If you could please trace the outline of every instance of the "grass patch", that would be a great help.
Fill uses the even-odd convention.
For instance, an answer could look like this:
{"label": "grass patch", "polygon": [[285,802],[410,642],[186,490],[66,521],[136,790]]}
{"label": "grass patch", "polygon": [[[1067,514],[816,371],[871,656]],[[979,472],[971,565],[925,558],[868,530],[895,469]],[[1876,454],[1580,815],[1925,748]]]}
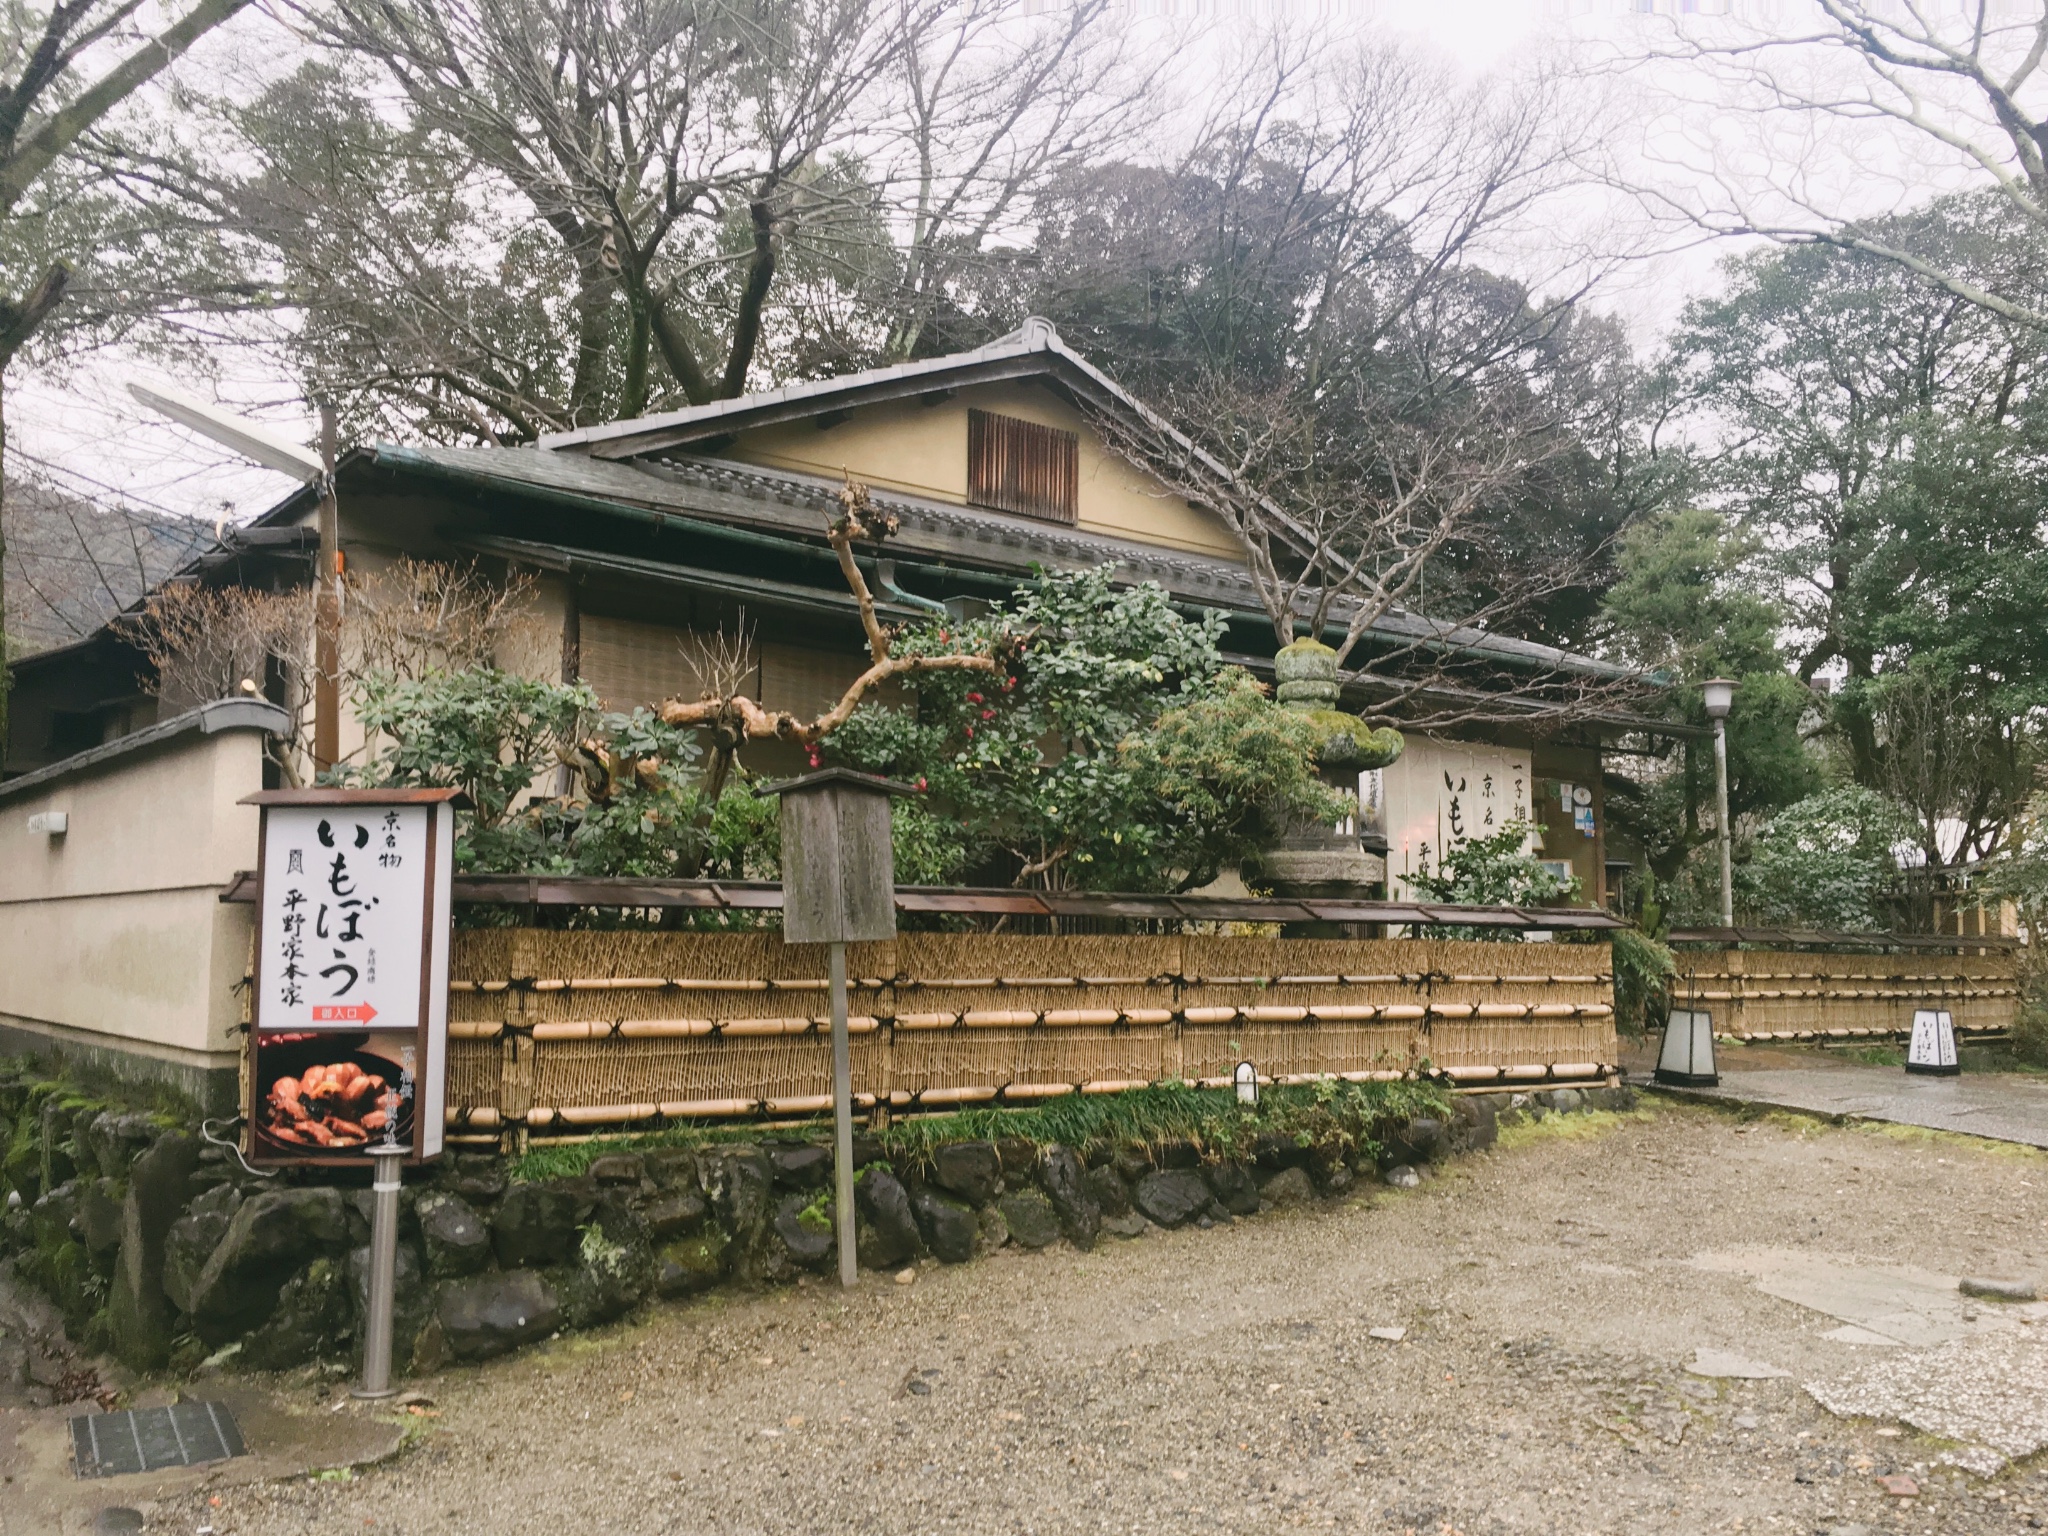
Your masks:
{"label": "grass patch", "polygon": [[1224,1159],[1244,1156],[1263,1138],[1278,1136],[1303,1147],[1333,1143],[1377,1150],[1376,1131],[1420,1116],[1442,1117],[1450,1112],[1451,1096],[1433,1083],[1413,1081],[1354,1083],[1330,1080],[1311,1084],[1262,1088],[1257,1107],[1240,1106],[1232,1089],[1203,1089],[1168,1083],[1116,1095],[1071,1095],[1024,1109],[980,1109],[903,1121],[882,1132],[881,1140],[892,1154],[917,1160],[949,1142],[1017,1137],[1039,1144],[1147,1146],[1179,1142],[1191,1143],[1205,1155]]}
{"label": "grass patch", "polygon": [[1928,1144],[1959,1152],[1972,1151],[1989,1156],[2027,1160],[2048,1159],[2048,1152],[2022,1143],[2004,1141],[1926,1127],[1868,1120],[1852,1120],[1844,1127],[1890,1140]]}
{"label": "grass patch", "polygon": [[1625,1123],[1654,1120],[1659,1112],[1651,1107],[1624,1111],[1582,1110],[1566,1114],[1550,1113],[1540,1120],[1526,1119],[1500,1127],[1498,1145],[1509,1150],[1534,1143],[1556,1140],[1589,1140],[1610,1134]]}
{"label": "grass patch", "polygon": [[[927,1160],[939,1146],[956,1141],[1019,1138],[1038,1144],[1144,1146],[1186,1141],[1211,1158],[1243,1157],[1260,1139],[1277,1135],[1303,1146],[1331,1144],[1377,1151],[1379,1131],[1421,1116],[1443,1117],[1451,1111],[1451,1095],[1433,1083],[1409,1080],[1363,1083],[1334,1081],[1262,1088],[1256,1108],[1238,1105],[1234,1089],[1202,1089],[1169,1083],[1114,1095],[1070,1095],[1025,1108],[982,1108],[906,1118],[875,1134],[893,1159]],[[596,1158],[612,1153],[761,1141],[764,1134],[754,1127],[680,1127],[560,1145],[536,1145],[511,1165],[510,1177],[527,1182],[581,1176]]]}

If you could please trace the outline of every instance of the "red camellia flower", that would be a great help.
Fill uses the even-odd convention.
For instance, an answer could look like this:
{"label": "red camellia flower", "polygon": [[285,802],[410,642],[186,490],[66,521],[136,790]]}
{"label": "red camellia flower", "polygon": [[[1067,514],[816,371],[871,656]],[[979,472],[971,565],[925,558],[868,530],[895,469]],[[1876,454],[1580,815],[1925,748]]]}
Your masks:
{"label": "red camellia flower", "polygon": [[987,720],[993,718],[995,712],[991,709],[984,709],[981,714],[982,720]]}
{"label": "red camellia flower", "polygon": [[977,692],[970,692],[965,696],[970,703],[979,704],[984,702],[983,694]]}
{"label": "red camellia flower", "polygon": [[971,739],[974,734],[974,728],[971,724],[965,727],[965,735]]}
{"label": "red camellia flower", "polygon": [[924,792],[927,788],[927,780],[923,775],[916,782],[915,788],[920,792]]}

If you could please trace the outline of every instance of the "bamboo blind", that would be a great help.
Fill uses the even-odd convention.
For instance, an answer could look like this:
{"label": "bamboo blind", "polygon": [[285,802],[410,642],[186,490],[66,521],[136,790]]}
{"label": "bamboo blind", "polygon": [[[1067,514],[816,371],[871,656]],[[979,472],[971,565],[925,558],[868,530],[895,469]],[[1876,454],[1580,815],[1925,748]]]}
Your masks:
{"label": "bamboo blind", "polygon": [[1953,954],[1922,951],[1882,955],[1754,950],[1680,951],[1674,989],[1675,1004],[1700,1006],[1713,1014],[1717,1033],[1743,1039],[1792,1040],[1904,1036],[1917,1009],[1947,1009],[1959,1031],[1978,1032],[2008,1030],[2017,1019],[2019,991],[2012,951]]}
{"label": "bamboo blind", "polygon": [[[1464,1082],[1580,1080],[1601,1076],[1618,1057],[1607,946],[1143,936],[905,934],[889,942],[848,947],[853,1088],[863,1106],[906,1110],[1123,1090],[1169,1079],[1223,1085],[1246,1059],[1269,1081],[1392,1078],[1433,1066]],[[728,934],[487,930],[457,934],[450,997],[449,1111],[453,1128],[562,1127],[652,1120],[819,1112],[830,1105],[829,1011],[823,946],[787,946],[772,931]]]}

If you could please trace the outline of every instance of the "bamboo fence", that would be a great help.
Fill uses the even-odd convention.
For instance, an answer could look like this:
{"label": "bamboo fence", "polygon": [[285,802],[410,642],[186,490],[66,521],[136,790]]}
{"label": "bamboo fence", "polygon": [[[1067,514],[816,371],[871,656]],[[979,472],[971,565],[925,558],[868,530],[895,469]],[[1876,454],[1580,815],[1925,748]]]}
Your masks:
{"label": "bamboo fence", "polygon": [[[1433,1069],[1466,1086],[1603,1079],[1618,1058],[1607,945],[1163,936],[1053,936],[907,933],[890,942],[848,946],[852,1077],[857,1104],[886,1114],[992,1103],[1024,1104],[1067,1093],[1112,1093],[1171,1079],[1220,1086],[1248,1059],[1265,1081],[1390,1079]],[[813,1114],[830,1108],[829,1022],[823,946],[785,945],[775,932],[687,933],[516,930],[458,932],[451,975],[448,1104],[451,1131],[558,1130],[653,1121]]]}
{"label": "bamboo fence", "polygon": [[2009,949],[1962,954],[1919,949],[1900,953],[1841,953],[1748,949],[1677,951],[1674,1005],[1703,1007],[1712,1013],[1717,1034],[1745,1040],[1812,1040],[1886,1038],[1909,1036],[1916,1009],[1946,1009],[1960,1033],[1983,1034],[2009,1030],[2017,1019],[2019,999],[2015,954]]}

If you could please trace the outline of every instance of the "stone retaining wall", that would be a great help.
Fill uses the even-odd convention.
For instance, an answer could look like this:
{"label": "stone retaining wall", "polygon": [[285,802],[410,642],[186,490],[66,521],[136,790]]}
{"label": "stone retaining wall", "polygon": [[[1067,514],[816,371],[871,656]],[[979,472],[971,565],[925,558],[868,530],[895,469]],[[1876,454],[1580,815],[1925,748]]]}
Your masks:
{"label": "stone retaining wall", "polygon": [[[54,1297],[73,1340],[141,1369],[191,1370],[211,1357],[260,1370],[356,1356],[367,1282],[368,1178],[319,1182],[254,1176],[175,1117],[103,1103],[67,1087],[0,1070],[0,1133],[6,1137],[8,1204],[0,1239],[11,1265]],[[404,1191],[395,1351],[401,1372],[487,1358],[560,1331],[604,1324],[655,1298],[682,1298],[723,1284],[772,1285],[835,1269],[828,1147],[794,1136],[604,1151],[575,1176],[521,1182],[495,1153],[455,1152]],[[926,1260],[959,1264],[1008,1243],[1028,1249],[1141,1237],[1150,1230],[1230,1221],[1275,1206],[1310,1205],[1346,1194],[1361,1178],[1411,1182],[1435,1160],[1492,1143],[1500,1116],[1625,1105],[1626,1089],[1551,1089],[1531,1095],[1446,1097],[1443,1112],[1346,1128],[1333,1120],[1323,1139],[1262,1133],[1226,1162],[1207,1158],[1190,1142],[1072,1147],[1012,1138],[941,1142],[909,1156],[867,1136],[856,1141],[859,1259],[867,1269],[891,1271]]]}

